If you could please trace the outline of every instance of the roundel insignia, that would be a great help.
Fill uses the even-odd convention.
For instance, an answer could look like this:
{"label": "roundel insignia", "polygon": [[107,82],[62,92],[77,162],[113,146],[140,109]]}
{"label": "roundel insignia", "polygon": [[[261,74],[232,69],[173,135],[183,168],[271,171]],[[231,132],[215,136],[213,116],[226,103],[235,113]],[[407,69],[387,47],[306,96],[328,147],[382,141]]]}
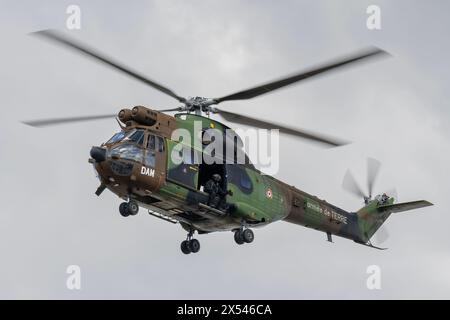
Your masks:
{"label": "roundel insignia", "polygon": [[272,199],[273,195],[273,193],[271,189],[272,188],[268,188],[266,191],[266,196],[268,199]]}

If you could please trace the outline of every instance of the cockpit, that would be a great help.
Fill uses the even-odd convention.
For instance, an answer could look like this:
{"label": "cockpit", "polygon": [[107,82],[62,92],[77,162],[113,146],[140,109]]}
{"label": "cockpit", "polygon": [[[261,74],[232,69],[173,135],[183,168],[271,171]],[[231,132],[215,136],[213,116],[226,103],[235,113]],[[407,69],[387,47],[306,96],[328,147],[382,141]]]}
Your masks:
{"label": "cockpit", "polygon": [[142,129],[133,129],[129,131],[120,131],[115,134],[105,143],[102,145],[109,147],[106,156],[113,160],[124,160],[142,163],[146,166],[155,167],[155,157],[157,152],[161,154],[164,150],[164,140],[162,137],[156,136],[151,133],[146,133],[146,131]]}
{"label": "cockpit", "polygon": [[133,130],[126,132],[128,131],[121,131],[113,135],[105,144],[106,145],[110,145],[115,144],[122,141],[130,141],[142,146],[144,142],[144,130],[140,129],[133,129]]}

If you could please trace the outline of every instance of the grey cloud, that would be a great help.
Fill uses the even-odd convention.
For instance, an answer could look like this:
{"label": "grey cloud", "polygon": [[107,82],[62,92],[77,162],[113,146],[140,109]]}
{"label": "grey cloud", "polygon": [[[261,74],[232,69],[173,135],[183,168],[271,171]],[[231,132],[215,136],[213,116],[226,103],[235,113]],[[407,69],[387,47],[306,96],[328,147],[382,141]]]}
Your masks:
{"label": "grey cloud", "polygon": [[[342,3],[334,1],[221,1],[136,1],[131,4],[102,1],[79,1],[82,11],[82,30],[73,34],[185,95],[218,96],[268,80],[368,45],[376,45],[392,53],[394,58],[357,67],[253,100],[226,104],[227,109],[351,139],[355,144],[327,151],[283,136],[281,143],[281,166],[278,178],[349,210],[360,208],[362,204],[345,193],[340,186],[346,169],[350,167],[361,180],[365,177],[365,158],[370,155],[382,161],[383,167],[376,189],[380,191],[396,186],[401,200],[427,198],[437,205],[426,210],[392,216],[387,223],[391,235],[385,244],[390,250],[379,252],[340,238],[333,244],[326,243],[324,234],[282,222],[257,230],[255,244],[237,248],[230,232],[201,236],[202,250],[197,256],[182,256],[178,247],[185,234],[180,228],[142,214],[125,220],[116,212],[120,200],[107,191],[98,199],[93,193],[98,183],[87,161],[89,147],[105,140],[119,129],[114,121],[103,121],[37,130],[23,125],[19,121],[33,118],[108,113],[129,105],[143,104],[153,107],[171,107],[174,102],[153,90],[71,53],[28,36],[29,32],[44,28],[64,28],[66,2],[45,1],[31,2],[2,1],[0,13],[2,43],[0,80],[3,122],[0,129],[2,206],[0,218],[0,298],[176,298],[288,298],[449,298],[449,235],[447,230],[449,199],[448,164],[450,160],[447,101],[450,101],[448,49],[448,1],[434,1],[433,6],[421,1],[378,1],[382,9],[382,30],[370,32],[365,27],[365,9],[372,1],[354,1]],[[82,290],[77,292],[66,290],[66,266],[77,263],[82,269]],[[366,267],[373,263],[382,268],[382,291],[369,291],[366,287]]]}

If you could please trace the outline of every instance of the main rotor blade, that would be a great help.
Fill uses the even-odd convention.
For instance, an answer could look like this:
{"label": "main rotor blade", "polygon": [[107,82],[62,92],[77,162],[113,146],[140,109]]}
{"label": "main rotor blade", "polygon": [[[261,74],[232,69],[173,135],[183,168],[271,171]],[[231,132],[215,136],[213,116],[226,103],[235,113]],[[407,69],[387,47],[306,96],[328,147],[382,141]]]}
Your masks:
{"label": "main rotor blade", "polygon": [[367,169],[367,181],[369,196],[370,198],[373,194],[373,187],[379,172],[380,166],[381,168],[381,163],[377,160],[372,158],[368,158]]}
{"label": "main rotor blade", "polygon": [[183,111],[185,109],[182,107],[175,107],[177,108],[164,109],[158,110],[156,110],[154,111],[163,112],[179,111]]}
{"label": "main rotor blade", "polygon": [[86,55],[128,75],[176,99],[180,102],[186,102],[185,98],[179,96],[168,88],[144,76],[120,63],[113,60],[105,55],[100,53],[94,49],[75,40],[65,36],[61,33],[54,30],[42,30],[31,34],[42,37]]}
{"label": "main rotor blade", "polygon": [[359,52],[350,56],[330,62],[322,64],[293,75],[284,78],[251,88],[219,98],[213,99],[217,103],[225,101],[250,99],[295,83],[338,68],[376,56],[387,55],[386,52],[378,48],[372,47]]}
{"label": "main rotor blade", "polygon": [[217,113],[222,116],[225,120],[236,123],[260,128],[269,129],[279,129],[280,132],[294,136],[303,138],[313,142],[324,144],[331,147],[340,146],[344,145],[348,143],[338,139],[325,136],[317,133],[313,133],[306,130],[290,128],[282,125],[254,118],[248,116],[244,116],[236,113],[225,111],[214,108],[214,113]]}
{"label": "main rotor blade", "polygon": [[[65,118],[55,118],[35,120],[25,121],[21,122],[27,125],[35,127],[42,127],[54,125],[66,124],[70,123],[90,121],[104,119],[117,117],[117,113],[113,114],[88,116],[69,117]],[[161,112],[178,111],[182,110],[182,107],[175,108],[158,110],[153,111]]]}
{"label": "main rotor blade", "polygon": [[55,118],[38,120],[24,121],[22,122],[25,124],[35,127],[43,127],[47,126],[64,124],[78,122],[91,121],[96,120],[116,117],[118,115],[116,114],[109,114],[107,115],[85,116],[74,117],[62,118]]}
{"label": "main rotor blade", "polygon": [[347,171],[344,177],[342,185],[342,188],[347,191],[361,199],[365,198],[366,196],[356,181],[350,170],[347,170]]}

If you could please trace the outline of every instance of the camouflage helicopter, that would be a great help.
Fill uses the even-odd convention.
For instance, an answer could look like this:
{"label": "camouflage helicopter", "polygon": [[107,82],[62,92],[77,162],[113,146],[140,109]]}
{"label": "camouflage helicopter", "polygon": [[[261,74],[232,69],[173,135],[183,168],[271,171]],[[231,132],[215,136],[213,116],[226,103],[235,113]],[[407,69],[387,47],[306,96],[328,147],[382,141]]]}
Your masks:
{"label": "camouflage helicopter", "polygon": [[[217,108],[217,104],[228,101],[250,99],[322,74],[365,60],[387,54],[378,48],[370,48],[352,55],[317,66],[287,77],[222,97],[213,99],[196,97],[186,99],[164,86],[119,63],[90,47],[53,30],[43,30],[34,34],[80,53],[124,73],[177,100],[182,106],[163,110],[157,110],[138,105],[130,109],[123,109],[117,114],[25,121],[26,124],[37,127],[116,117],[121,129],[109,140],[99,146],[92,147],[89,160],[97,172],[100,184],[95,193],[99,196],[106,188],[125,201],[119,205],[119,213],[124,217],[137,215],[140,207],[148,210],[149,214],[169,222],[178,223],[187,231],[187,239],[181,242],[181,251],[186,254],[199,252],[201,243],[193,237],[195,233],[204,234],[219,231],[233,231],[236,244],[252,243],[254,239],[252,228],[259,227],[278,221],[285,221],[322,231],[327,235],[327,240],[332,242],[332,235],[343,237],[364,245],[379,249],[371,243],[371,238],[392,213],[430,206],[430,202],[423,200],[394,204],[394,197],[383,193],[372,198],[372,190],[380,165],[374,161],[369,161],[368,182],[368,195],[362,191],[351,174],[345,176],[343,187],[363,198],[365,206],[356,212],[349,212],[272,177],[261,173],[248,159],[243,163],[216,161],[210,164],[192,161],[193,155],[202,156],[205,152],[205,135],[211,128],[223,133],[225,142],[235,138],[225,133],[232,131],[227,125],[210,118],[210,114],[218,114],[227,121],[258,128],[277,129],[282,133],[331,147],[346,144],[342,140],[300,129],[296,129]],[[178,128],[193,132],[195,123],[200,124],[203,143],[195,148],[191,143],[182,143],[181,163],[172,157],[180,143],[173,138],[173,134]],[[223,207],[211,205],[209,201],[211,195],[204,191],[206,186],[214,176],[219,176],[216,183],[221,190],[226,190],[221,199],[227,205]],[[232,159],[236,157],[238,147],[233,150]],[[215,158],[231,156],[225,153]],[[164,113],[177,111],[174,116]]]}

